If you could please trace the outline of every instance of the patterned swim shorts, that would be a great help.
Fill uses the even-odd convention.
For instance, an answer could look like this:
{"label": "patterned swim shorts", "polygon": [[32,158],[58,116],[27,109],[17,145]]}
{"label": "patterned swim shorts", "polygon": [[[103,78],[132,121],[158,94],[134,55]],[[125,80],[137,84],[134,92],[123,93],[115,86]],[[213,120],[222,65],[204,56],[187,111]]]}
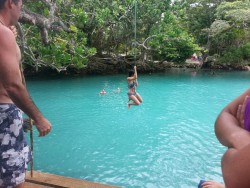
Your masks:
{"label": "patterned swim shorts", "polygon": [[31,159],[31,155],[29,147],[27,144],[23,130],[22,126],[23,124],[22,111],[13,104],[0,104],[0,188],[10,188],[14,187],[19,184],[23,183],[25,180],[25,174],[27,167],[28,163]]}

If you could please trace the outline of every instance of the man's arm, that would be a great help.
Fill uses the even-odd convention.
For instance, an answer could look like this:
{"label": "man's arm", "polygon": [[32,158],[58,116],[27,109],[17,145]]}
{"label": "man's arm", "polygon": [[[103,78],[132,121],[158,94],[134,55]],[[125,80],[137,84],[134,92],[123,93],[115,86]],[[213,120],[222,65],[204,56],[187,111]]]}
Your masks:
{"label": "man's arm", "polygon": [[22,110],[30,117],[34,120],[40,133],[40,137],[46,135],[50,130],[50,123],[45,119],[32,100],[28,92],[22,82],[19,67],[19,61],[17,55],[15,38],[12,32],[7,28],[1,26],[0,37],[0,79],[2,84],[11,100]]}

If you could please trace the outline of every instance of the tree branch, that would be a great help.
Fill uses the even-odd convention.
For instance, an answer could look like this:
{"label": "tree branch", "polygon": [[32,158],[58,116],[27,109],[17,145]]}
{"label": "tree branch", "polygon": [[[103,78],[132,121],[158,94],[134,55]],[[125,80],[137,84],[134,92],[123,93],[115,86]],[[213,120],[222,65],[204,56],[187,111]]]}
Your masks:
{"label": "tree branch", "polygon": [[25,23],[33,25],[36,25],[40,30],[42,38],[42,40],[44,44],[48,44],[49,42],[49,38],[48,36],[49,30],[60,31],[58,32],[62,31],[71,32],[71,31],[59,18],[55,16],[57,7],[55,2],[51,0],[42,0],[42,1],[49,9],[49,16],[48,18],[42,15],[38,14],[35,13],[26,9],[23,9],[22,13],[19,20],[21,23]]}
{"label": "tree branch", "polygon": [[147,50],[150,50],[150,47],[147,47],[146,44],[148,40],[154,37],[156,37],[156,35],[151,35],[153,36],[150,36],[144,40],[144,42],[140,44],[140,43],[137,42],[135,43]]}

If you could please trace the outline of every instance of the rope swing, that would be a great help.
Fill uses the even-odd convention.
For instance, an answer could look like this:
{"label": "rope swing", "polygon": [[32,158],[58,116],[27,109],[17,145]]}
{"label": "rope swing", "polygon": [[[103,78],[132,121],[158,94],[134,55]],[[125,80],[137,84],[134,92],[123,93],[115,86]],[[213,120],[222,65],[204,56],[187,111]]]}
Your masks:
{"label": "rope swing", "polygon": [[33,177],[33,173],[34,159],[33,144],[34,146],[33,141],[33,121],[30,117],[29,119],[29,123],[30,133],[30,138],[31,150],[32,154],[30,164],[30,169],[31,177]]}
{"label": "rope swing", "polygon": [[135,0],[134,3],[134,40],[133,44],[134,54],[134,60],[136,66],[136,57],[137,59],[136,54],[137,39],[137,1]]}

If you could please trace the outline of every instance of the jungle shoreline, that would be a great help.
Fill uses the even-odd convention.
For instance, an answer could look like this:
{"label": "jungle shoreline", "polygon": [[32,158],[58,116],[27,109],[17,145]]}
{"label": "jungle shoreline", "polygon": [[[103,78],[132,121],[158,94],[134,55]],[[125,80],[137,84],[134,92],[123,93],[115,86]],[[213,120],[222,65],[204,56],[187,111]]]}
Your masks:
{"label": "jungle shoreline", "polygon": [[212,72],[221,71],[250,71],[250,66],[247,64],[217,64],[211,61],[203,63],[196,61],[187,61],[184,63],[178,63],[163,61],[146,62],[138,61],[130,61],[122,59],[115,60],[108,58],[107,59],[103,58],[104,59],[95,59],[91,61],[84,68],[78,69],[73,67],[69,67],[65,70],[58,72],[57,70],[47,67],[42,67],[37,71],[32,67],[26,66],[24,70],[24,74],[26,77],[47,76],[72,76],[95,75],[103,75],[122,74],[126,73],[136,65],[138,72],[143,74],[154,73],[160,73],[169,71],[173,70],[192,71],[203,70]]}

